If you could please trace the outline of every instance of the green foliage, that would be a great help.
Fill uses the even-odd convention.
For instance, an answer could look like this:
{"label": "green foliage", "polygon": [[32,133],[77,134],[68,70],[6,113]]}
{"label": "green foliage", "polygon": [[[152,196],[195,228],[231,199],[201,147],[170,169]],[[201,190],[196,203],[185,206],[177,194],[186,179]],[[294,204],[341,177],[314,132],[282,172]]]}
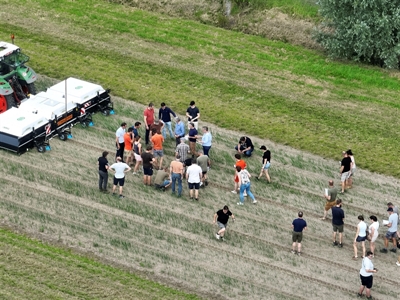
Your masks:
{"label": "green foliage", "polygon": [[365,0],[361,1],[345,0],[319,0],[320,9],[320,13],[324,21],[318,29],[316,36],[317,41],[326,48],[331,56],[337,58],[345,58],[353,60],[375,64],[389,68],[399,68],[400,48],[400,0]]}

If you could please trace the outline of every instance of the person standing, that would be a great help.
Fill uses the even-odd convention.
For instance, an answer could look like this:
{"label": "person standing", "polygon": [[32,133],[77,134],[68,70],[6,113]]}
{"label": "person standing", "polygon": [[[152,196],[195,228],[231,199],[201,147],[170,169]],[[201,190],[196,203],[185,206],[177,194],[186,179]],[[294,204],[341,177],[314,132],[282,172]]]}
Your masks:
{"label": "person standing", "polygon": [[[303,231],[307,229],[307,224],[305,220],[303,218],[303,212],[299,210],[298,214],[298,218],[293,220],[292,225],[292,230],[293,228],[292,235],[292,248],[291,252],[300,256],[301,254],[301,244],[303,236]],[[296,243],[297,245],[297,253],[296,250]]]}
{"label": "person standing", "polygon": [[[161,170],[162,169],[163,157],[163,145],[164,139],[161,134],[157,132],[155,128],[153,128],[152,131],[152,136],[151,140],[153,145],[153,153],[155,160],[155,166],[157,166],[157,168]],[[158,167],[158,157],[160,157],[160,162]]]}
{"label": "person standing", "polygon": [[386,253],[388,252],[387,247],[388,249],[389,240],[392,240],[393,244],[393,248],[389,250],[394,253],[398,252],[397,251],[397,246],[396,239],[397,233],[398,219],[398,215],[394,212],[392,207],[389,207],[387,210],[389,217],[388,223],[389,224],[383,225],[388,227],[388,231],[387,231],[384,239],[384,243],[385,247],[379,251],[382,253]]}
{"label": "person standing", "polygon": [[141,156],[142,152],[141,137],[140,135],[139,135],[135,137],[135,140],[133,144],[133,150],[135,161],[136,161],[133,173],[135,175],[138,173],[140,164],[142,163],[142,159]]}
{"label": "person standing", "polygon": [[222,208],[224,209],[219,210],[214,214],[213,223],[213,224],[217,224],[219,228],[219,230],[216,234],[216,239],[221,239],[222,241],[224,240],[224,236],[226,232],[227,224],[230,216],[234,222],[235,216],[231,213],[227,205],[226,205]]}
{"label": "person standing", "polygon": [[377,217],[373,215],[371,215],[370,218],[371,224],[368,229],[369,233],[369,239],[368,239],[370,243],[370,251],[373,253],[375,253],[375,243],[379,234],[379,223]]}
{"label": "person standing", "polygon": [[246,136],[244,136],[240,138],[240,139],[237,146],[235,146],[235,150],[237,150],[239,154],[242,154],[248,157],[250,157],[251,156],[254,149],[254,146],[250,138]]}
{"label": "person standing", "polygon": [[119,185],[119,198],[124,198],[123,193],[122,195],[125,178],[125,173],[130,171],[131,169],[126,163],[122,162],[122,161],[121,157],[117,157],[117,162],[112,165],[111,165],[109,169],[113,170],[115,172],[114,179],[113,191],[112,195],[116,195],[116,193],[115,193],[117,185]]}
{"label": "person standing", "polygon": [[182,193],[182,186],[183,172],[184,168],[183,164],[180,160],[180,156],[178,153],[175,158],[175,160],[170,163],[170,170],[172,185],[171,190],[172,188],[172,194],[175,194],[175,190],[176,180],[178,183],[178,197],[181,197]]}
{"label": "person standing", "polygon": [[203,150],[204,155],[209,156],[209,152],[211,148],[212,142],[212,136],[207,126],[203,126],[202,128],[203,134],[201,140],[201,142]]}
{"label": "person standing", "polygon": [[158,119],[155,119],[153,123],[150,127],[150,141],[153,134],[153,129],[155,129],[157,133],[161,135],[162,131],[164,127],[164,123]]}
{"label": "person standing", "polygon": [[190,195],[190,199],[193,199],[193,190],[194,192],[194,196],[196,201],[198,201],[199,193],[199,189],[202,175],[202,171],[201,167],[197,164],[196,159],[192,159],[192,164],[187,168],[186,173],[186,178],[188,182],[189,191]]}
{"label": "person standing", "polygon": [[244,191],[246,191],[247,195],[252,199],[252,203],[255,204],[258,202],[255,199],[255,198],[250,189],[251,188],[251,184],[250,180],[251,176],[249,172],[245,169],[242,170],[240,166],[237,166],[236,169],[238,174],[239,180],[238,184],[240,188],[240,202],[237,203],[237,205],[244,205]]}
{"label": "person standing", "polygon": [[123,161],[124,151],[125,146],[124,142],[124,138],[126,126],[127,124],[124,122],[123,122],[116,132],[116,147],[117,149],[116,154],[116,158],[120,156],[122,161]]}
{"label": "person standing", "polygon": [[363,293],[365,288],[366,290],[366,298],[368,299],[372,299],[371,294],[371,290],[373,283],[373,274],[378,272],[376,271],[378,271],[374,266],[372,260],[373,256],[373,252],[369,251],[368,250],[366,257],[363,258],[360,271],[360,277],[361,283],[358,294],[356,295],[359,297],[363,297]]}
{"label": "person standing", "polygon": [[236,169],[238,166],[241,167],[241,171],[242,170],[246,169],[247,165],[245,161],[241,159],[241,155],[237,153],[235,155],[236,162],[234,166],[235,171],[234,178],[234,190],[230,191],[234,194],[238,194],[236,193],[238,192],[240,187],[239,184],[239,179],[237,169]]}
{"label": "person standing", "polygon": [[162,135],[165,140],[166,138],[166,128],[168,128],[169,134],[172,139],[174,138],[174,136],[172,131],[171,120],[171,115],[170,117],[171,113],[175,119],[176,115],[169,107],[168,108],[164,102],[161,103],[161,107],[159,110],[159,119],[164,123],[164,127],[162,127]]}
{"label": "person standing", "polygon": [[150,102],[148,106],[144,111],[144,122],[146,130],[145,133],[145,141],[146,145],[148,145],[150,140],[149,139],[150,131],[150,127],[154,122],[154,112],[153,103]]}
{"label": "person standing", "polygon": [[348,188],[352,188],[354,174],[356,170],[356,165],[354,156],[351,149],[350,149],[346,151],[347,155],[350,157],[352,164],[351,170],[350,171],[350,175],[348,181]]}
{"label": "person standing", "polygon": [[175,157],[180,157],[180,160],[184,165],[185,168],[185,163],[190,152],[190,148],[189,147],[185,142],[185,138],[181,138],[180,140],[180,144],[176,147],[175,153]]}
{"label": "person standing", "polygon": [[132,153],[133,145],[133,132],[132,134],[133,129],[130,127],[129,127],[127,132],[124,135],[124,148],[126,152],[126,164],[130,165],[130,162],[133,162],[133,151]]}
{"label": "person standing", "polygon": [[133,139],[134,138],[136,138],[139,134],[139,132],[138,131],[141,125],[141,122],[135,122],[134,126],[132,126]]}
{"label": "person standing", "polygon": [[345,190],[345,189],[348,185],[348,180],[350,176],[351,172],[352,164],[351,159],[345,151],[342,152],[343,158],[341,162],[340,172],[341,180],[341,192],[339,193],[343,194]]}
{"label": "person standing", "polygon": [[109,166],[107,158],[108,152],[106,151],[105,150],[102,154],[102,156],[98,158],[98,163],[99,171],[98,169],[99,177],[99,189],[101,192],[108,193],[107,189],[108,179],[108,172]]}
{"label": "person standing", "polygon": [[142,152],[141,157],[142,157],[143,171],[143,181],[145,185],[151,185],[151,178],[153,174],[153,164],[155,160],[152,153],[152,149],[153,149],[151,145],[148,145],[145,152]]}
{"label": "person standing", "polygon": [[189,138],[188,136],[189,142],[190,151],[192,155],[193,158],[197,153],[196,152],[196,144],[198,136],[197,137],[198,132],[196,128],[195,127],[193,122],[190,122],[189,125]]}
{"label": "person standing", "polygon": [[177,116],[176,121],[174,134],[176,142],[176,146],[178,146],[181,140],[181,138],[184,138],[185,136],[185,128],[183,122]]}
{"label": "person standing", "polygon": [[[342,240],[343,233],[344,229],[344,219],[345,217],[343,209],[341,208],[341,204],[342,202],[340,198],[335,201],[336,205],[332,208],[332,216],[333,236],[333,246],[338,246],[341,248],[343,247]],[[336,240],[336,235],[338,231],[339,235],[339,244]]]}
{"label": "person standing", "polygon": [[262,162],[262,166],[261,171],[258,177],[255,178],[258,180],[262,177],[262,176],[264,173],[268,183],[270,183],[271,182],[268,170],[269,170],[271,163],[270,165],[271,159],[271,153],[269,149],[265,146],[263,144],[260,148],[263,152]]}
{"label": "person standing", "polygon": [[[200,112],[198,108],[196,107],[195,102],[196,101],[191,101],[189,106],[186,112],[186,116],[188,117],[188,124],[193,123],[193,125],[198,131],[198,123],[200,116]],[[189,128],[190,130],[190,127]]]}
{"label": "person standing", "polygon": [[328,187],[325,192],[324,197],[326,200],[325,206],[324,209],[324,214],[322,218],[320,219],[325,220],[328,212],[332,207],[336,205],[337,191],[338,190],[334,187],[334,183],[333,180],[329,180],[328,183]]}
{"label": "person standing", "polygon": [[197,158],[197,164],[201,167],[202,171],[202,176],[200,185],[208,186],[208,177],[207,175],[208,169],[210,165],[210,160],[208,156],[200,152],[199,151],[199,155]]}
{"label": "person standing", "polygon": [[366,250],[365,247],[365,242],[367,234],[366,232],[367,228],[367,224],[364,221],[364,217],[361,215],[358,216],[359,224],[358,222],[356,233],[353,244],[354,252],[353,260],[357,260],[358,259],[357,250],[357,243],[359,243],[360,241],[362,248],[362,257],[366,256],[365,255]]}

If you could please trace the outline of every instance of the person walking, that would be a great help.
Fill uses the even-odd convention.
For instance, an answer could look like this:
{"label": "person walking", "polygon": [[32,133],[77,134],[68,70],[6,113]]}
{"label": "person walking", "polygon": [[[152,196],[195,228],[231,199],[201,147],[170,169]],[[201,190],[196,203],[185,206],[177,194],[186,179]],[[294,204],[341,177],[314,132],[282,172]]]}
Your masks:
{"label": "person walking", "polygon": [[[193,127],[197,129],[195,130],[198,130],[198,123],[200,116],[200,112],[198,108],[196,107],[195,102],[196,101],[191,101],[189,106],[186,112],[186,116],[188,117],[188,124],[193,123]],[[190,130],[190,127],[189,128]]]}
{"label": "person walking", "polygon": [[[307,224],[305,220],[303,218],[303,212],[299,210],[298,214],[298,218],[294,219],[292,223],[292,248],[291,252],[300,256],[302,252],[301,251],[301,244],[303,236],[303,231],[307,229]],[[297,247],[297,252],[296,249],[296,245]]]}
{"label": "person walking", "polygon": [[226,232],[228,220],[229,220],[229,217],[232,217],[232,220],[235,221],[235,217],[229,209],[227,205],[226,204],[223,208],[219,210],[214,214],[213,223],[218,225],[219,229],[215,236],[216,236],[216,239],[224,241],[224,236]]}
{"label": "person walking", "polygon": [[[163,157],[163,145],[164,139],[160,133],[155,130],[157,129],[153,128],[152,130],[152,134],[151,141],[153,145],[153,153],[155,160],[153,167],[155,166],[156,168],[160,170],[162,169]],[[158,165],[158,157],[160,157],[160,162],[158,167]]]}
{"label": "person walking", "polygon": [[127,124],[124,122],[123,122],[116,132],[116,147],[117,149],[115,158],[120,157],[121,157],[122,162],[123,160],[125,144],[124,135],[125,135],[125,131]]}
{"label": "person walking", "polygon": [[[343,209],[341,208],[341,204],[342,202],[340,198],[335,201],[336,205],[332,208],[332,217],[333,237],[333,246],[337,246],[341,249],[343,247],[342,240],[344,228],[344,219],[345,217]],[[339,239],[339,244],[336,240],[336,235],[338,231]]]}
{"label": "person walking", "polygon": [[242,170],[240,166],[237,166],[236,169],[238,174],[239,180],[238,184],[240,188],[240,202],[236,203],[239,205],[244,205],[244,191],[246,191],[247,195],[252,199],[252,203],[256,205],[257,201],[251,191],[251,184],[250,180],[251,176],[249,172],[245,169]]}
{"label": "person walking", "polygon": [[369,235],[368,239],[370,244],[370,251],[373,253],[375,253],[375,243],[378,237],[379,233],[379,223],[377,217],[373,215],[371,215],[370,218],[371,225],[368,227]]}
{"label": "person walking", "polygon": [[107,158],[108,152],[106,151],[105,150],[102,154],[102,156],[98,158],[98,164],[99,170],[98,168],[99,178],[99,190],[104,193],[108,193],[107,189],[108,179],[108,172],[109,166]]}
{"label": "person walking", "polygon": [[358,294],[356,295],[359,297],[363,297],[364,288],[366,291],[366,298],[368,299],[372,299],[371,293],[371,289],[373,284],[373,274],[378,272],[376,271],[378,271],[374,266],[372,260],[373,256],[373,252],[369,251],[368,250],[366,257],[363,258],[360,271],[360,277],[361,283]]}
{"label": "person walking", "polygon": [[175,129],[174,134],[176,142],[176,146],[178,146],[181,141],[182,140],[180,139],[185,137],[185,128],[183,123],[178,116],[176,119]]}
{"label": "person walking", "polygon": [[133,150],[135,161],[136,161],[133,173],[133,175],[136,175],[139,171],[139,167],[142,162],[142,158],[141,156],[142,152],[141,137],[140,135],[139,135],[135,137],[135,140],[133,146]]}
{"label": "person walking", "polygon": [[259,175],[259,176],[256,177],[257,180],[261,179],[264,173],[267,180],[268,183],[272,182],[271,181],[269,174],[269,171],[268,173],[271,163],[271,153],[269,149],[264,145],[263,145],[259,148],[263,151],[262,164],[261,171]]}
{"label": "person walking", "polygon": [[203,150],[204,155],[209,156],[209,152],[211,148],[212,142],[212,136],[207,126],[203,126],[202,129],[203,134],[201,138],[201,142]]}
{"label": "person walking", "polygon": [[361,243],[362,249],[362,257],[365,257],[366,250],[365,246],[365,242],[367,234],[366,232],[367,228],[367,224],[364,221],[364,217],[361,215],[358,216],[359,224],[358,222],[356,233],[353,244],[354,253],[353,260],[357,260],[358,259],[357,250],[357,243]]}
{"label": "person walking", "polygon": [[126,163],[122,162],[122,161],[121,157],[117,157],[117,162],[111,165],[109,169],[114,171],[115,172],[114,176],[114,180],[112,196],[117,194],[115,193],[117,185],[119,185],[119,198],[124,198],[123,194],[122,194],[125,181],[125,173],[130,171],[131,169]]}
{"label": "person walking", "polygon": [[392,207],[389,207],[387,210],[389,217],[388,223],[385,226],[389,227],[384,238],[384,248],[379,251],[382,253],[386,253],[388,252],[388,248],[389,240],[392,240],[393,244],[393,248],[389,250],[394,253],[398,252],[397,251],[397,241],[396,237],[397,237],[398,216],[398,215],[394,212]]}
{"label": "person walking", "polygon": [[352,165],[351,167],[350,174],[348,181],[348,188],[352,188],[353,183],[353,179],[356,169],[356,165],[354,156],[351,149],[350,149],[346,151],[347,155],[350,157]]}
{"label": "person walking", "polygon": [[175,192],[176,182],[178,182],[178,197],[181,197],[182,193],[182,184],[184,167],[182,162],[180,160],[180,156],[178,153],[175,158],[175,160],[170,163],[170,170],[172,186],[171,187],[172,193],[174,196]]}
{"label": "person walking", "polygon": [[342,152],[343,158],[341,162],[340,172],[341,180],[341,192],[339,193],[343,194],[345,191],[345,189],[348,185],[348,180],[350,177],[352,166],[351,158],[348,155],[345,151]]}
{"label": "person walking", "polygon": [[322,218],[320,219],[325,220],[328,212],[332,207],[336,205],[337,191],[337,190],[334,186],[334,182],[333,180],[329,180],[328,183],[328,187],[329,188],[325,189],[324,197],[326,200],[325,206],[324,209],[324,214]]}
{"label": "person walking", "polygon": [[197,163],[196,159],[192,158],[192,164],[187,168],[186,173],[186,178],[188,182],[189,191],[190,197],[190,199],[193,199],[193,194],[196,201],[198,201],[199,195],[199,189],[202,176],[202,170],[200,166]]}
{"label": "person walking", "polygon": [[196,128],[195,127],[193,122],[190,122],[189,125],[189,135],[188,140],[189,138],[189,143],[190,151],[192,155],[192,159],[197,154],[196,149],[196,145],[198,136],[198,132]]}
{"label": "person walking", "polygon": [[146,145],[148,145],[150,141],[150,137],[149,139],[150,133],[150,128],[153,123],[154,123],[154,112],[153,103],[150,102],[147,108],[145,109],[143,114],[144,118],[145,130],[146,128],[145,135],[145,141]]}
{"label": "person walking", "polygon": [[[239,180],[238,173],[236,167],[239,166],[240,166],[242,170],[246,169],[247,165],[245,161],[242,158],[241,160],[241,155],[238,153],[236,153],[235,156],[236,162],[234,166],[235,173],[234,176],[234,190],[230,191],[234,194],[238,194],[237,193],[239,190]],[[246,195],[243,196],[247,196],[247,193]]]}
{"label": "person walking", "polygon": [[244,156],[249,157],[251,156],[254,149],[254,146],[250,138],[246,136],[242,136],[239,141],[237,146],[235,146],[235,150],[240,154],[246,155]]}
{"label": "person walking", "polygon": [[166,130],[168,127],[169,134],[172,140],[174,137],[174,135],[172,131],[171,120],[171,113],[175,119],[176,115],[169,107],[168,108],[164,102],[161,103],[161,107],[159,110],[159,118],[164,124],[164,126],[162,128],[162,135],[165,140],[166,138]]}
{"label": "person walking", "polygon": [[151,178],[153,174],[153,164],[155,161],[152,152],[153,149],[151,145],[148,145],[145,152],[142,152],[141,157],[142,157],[143,171],[143,180],[144,184],[150,186],[151,184]]}

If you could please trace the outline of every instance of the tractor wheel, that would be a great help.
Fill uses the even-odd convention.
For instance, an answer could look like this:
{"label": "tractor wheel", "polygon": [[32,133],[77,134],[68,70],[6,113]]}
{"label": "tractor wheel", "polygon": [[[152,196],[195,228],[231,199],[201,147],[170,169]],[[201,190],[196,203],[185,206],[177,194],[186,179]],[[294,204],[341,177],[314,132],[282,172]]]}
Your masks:
{"label": "tractor wheel", "polygon": [[67,134],[65,132],[61,132],[60,134],[59,132],[59,138],[60,140],[65,141],[67,140]]}
{"label": "tractor wheel", "polygon": [[104,109],[103,111],[102,109],[102,113],[105,117],[106,116],[110,115],[110,111],[108,109]]}
{"label": "tractor wheel", "polygon": [[0,95],[0,113],[2,113],[11,108],[12,107],[16,107],[16,103],[13,94],[9,94],[11,95]]}
{"label": "tractor wheel", "polygon": [[34,95],[36,95],[37,94],[36,87],[34,83],[30,83],[28,84],[27,85],[27,89],[29,94]]}
{"label": "tractor wheel", "polygon": [[37,151],[40,153],[44,153],[46,151],[46,147],[44,145],[41,145],[37,146]]}

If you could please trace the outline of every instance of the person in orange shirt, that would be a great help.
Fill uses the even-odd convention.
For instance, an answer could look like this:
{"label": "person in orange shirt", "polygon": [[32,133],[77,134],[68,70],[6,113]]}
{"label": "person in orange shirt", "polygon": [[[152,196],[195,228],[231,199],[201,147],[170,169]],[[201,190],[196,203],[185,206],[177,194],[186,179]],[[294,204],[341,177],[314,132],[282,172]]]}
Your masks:
{"label": "person in orange shirt", "polygon": [[132,164],[133,160],[133,154],[132,150],[133,140],[133,130],[130,126],[130,128],[128,128],[128,132],[124,134],[124,143],[125,145],[124,150],[127,158],[126,160],[126,164],[129,165],[130,161]]}
{"label": "person in orange shirt", "polygon": [[[237,166],[240,166],[242,170],[243,169],[246,169],[247,165],[245,161],[241,159],[241,155],[237,153],[236,155],[235,153],[236,162],[234,166],[235,170],[234,181],[234,190],[232,190],[232,193],[237,194],[237,193],[239,189],[239,178],[236,169]],[[245,196],[247,196],[246,192],[244,195]]]}
{"label": "person in orange shirt", "polygon": [[157,166],[158,162],[158,157],[160,157],[160,160],[159,169],[162,169],[163,155],[163,144],[164,140],[163,136],[159,133],[158,133],[156,128],[153,128],[152,132],[152,136],[151,141],[153,145],[153,155],[155,159],[154,166]]}

